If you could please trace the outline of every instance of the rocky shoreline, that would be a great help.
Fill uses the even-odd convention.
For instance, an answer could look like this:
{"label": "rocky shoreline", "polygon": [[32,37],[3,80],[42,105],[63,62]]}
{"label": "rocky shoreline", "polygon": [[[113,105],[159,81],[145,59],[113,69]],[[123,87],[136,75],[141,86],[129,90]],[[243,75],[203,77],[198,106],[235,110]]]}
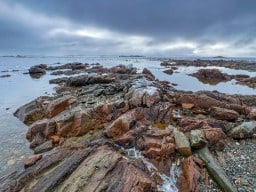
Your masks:
{"label": "rocky shoreline", "polygon": [[[251,174],[241,182],[225,169],[229,167],[228,163],[232,156],[228,157],[225,162],[220,160],[220,156],[229,153],[225,147],[237,142],[244,143],[250,142],[253,148],[256,135],[256,96],[228,95],[216,92],[202,91],[196,93],[179,91],[166,82],[158,81],[148,69],[144,69],[142,73],[136,73],[136,69],[131,66],[118,66],[111,68],[105,68],[99,64],[93,65],[78,63],[74,63],[52,67],[42,65],[34,66],[28,73],[41,75],[49,71],[54,75],[67,75],[50,81],[57,85],[56,89],[57,95],[52,97],[40,97],[21,107],[15,112],[15,116],[29,126],[26,136],[35,155],[24,158],[24,165],[26,169],[21,172],[14,172],[0,179],[0,191],[125,191],[179,191],[183,192],[190,191],[252,191],[256,189],[256,178]],[[216,72],[202,71],[197,75],[209,79],[218,79],[226,81],[229,76]],[[243,68],[240,62],[232,64],[233,68]],[[215,179],[218,185],[207,185],[211,179]],[[173,60],[161,65],[171,67]],[[217,162],[213,165],[208,162],[209,158]],[[194,62],[198,65],[205,65],[206,60],[202,63]],[[247,80],[246,85],[253,84]],[[187,60],[187,65],[193,65]],[[249,164],[254,159],[248,159]],[[182,64],[174,63],[177,67]],[[216,74],[211,76],[204,74]],[[179,62],[184,64],[184,60]]]}

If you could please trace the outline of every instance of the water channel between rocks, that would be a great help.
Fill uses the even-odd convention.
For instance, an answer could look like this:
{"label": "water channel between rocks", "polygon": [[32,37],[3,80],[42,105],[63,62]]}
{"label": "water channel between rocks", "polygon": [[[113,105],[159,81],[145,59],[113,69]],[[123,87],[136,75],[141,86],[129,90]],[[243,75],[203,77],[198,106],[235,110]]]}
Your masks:
{"label": "water channel between rocks", "polygon": [[181,171],[179,167],[177,167],[175,163],[173,163],[169,170],[170,176],[168,176],[164,174],[159,172],[155,166],[146,158],[141,154],[141,152],[133,147],[133,148],[126,149],[122,148],[123,151],[127,154],[129,158],[134,159],[139,159],[143,161],[149,171],[158,175],[163,181],[164,182],[160,185],[158,185],[158,189],[159,191],[168,192],[178,192],[178,190],[176,186],[176,183],[179,175]]}

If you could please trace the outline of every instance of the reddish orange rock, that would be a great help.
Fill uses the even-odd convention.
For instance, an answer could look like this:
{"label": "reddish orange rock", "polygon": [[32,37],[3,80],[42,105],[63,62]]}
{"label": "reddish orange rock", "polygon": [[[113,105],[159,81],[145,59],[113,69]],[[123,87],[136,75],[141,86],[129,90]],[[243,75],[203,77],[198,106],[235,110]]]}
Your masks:
{"label": "reddish orange rock", "polygon": [[197,166],[197,162],[194,161],[194,157],[192,156],[185,158],[182,163],[182,174],[179,178],[178,181],[178,185],[179,191],[186,192],[198,192],[199,190],[199,186],[198,181],[200,177],[199,167]]}
{"label": "reddish orange rock", "polygon": [[51,139],[53,144],[58,144],[60,141],[60,137],[57,135],[53,135],[49,137],[51,138],[49,139]]}
{"label": "reddish orange rock", "polygon": [[182,108],[185,109],[192,109],[194,106],[194,104],[190,103],[182,103]]}

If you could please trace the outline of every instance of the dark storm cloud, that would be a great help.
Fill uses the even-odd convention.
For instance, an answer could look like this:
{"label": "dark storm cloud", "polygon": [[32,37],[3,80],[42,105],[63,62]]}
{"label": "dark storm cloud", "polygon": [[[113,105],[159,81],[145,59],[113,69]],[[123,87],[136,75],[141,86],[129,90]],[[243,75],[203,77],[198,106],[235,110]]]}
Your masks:
{"label": "dark storm cloud", "polygon": [[[41,34],[37,36],[37,41],[56,45],[65,43],[83,47],[90,46],[90,47],[102,45],[102,52],[107,49],[107,45],[125,49],[122,51],[129,51],[128,47],[132,45],[139,47],[133,51],[138,51],[140,47],[138,43],[125,45],[127,42],[120,39],[132,36],[137,36],[146,37],[141,39],[145,52],[149,51],[151,46],[155,52],[158,46],[159,50],[176,52],[178,51],[187,53],[187,49],[191,50],[191,53],[202,54],[220,49],[244,46],[246,51],[248,48],[248,54],[252,54],[254,50],[249,50],[249,44],[255,42],[256,30],[256,1],[252,0],[188,0],[164,0],[160,1],[150,0],[133,0],[129,1],[111,0],[78,0],[74,1],[52,0],[37,1],[31,0],[25,0],[21,1],[15,0],[8,1],[0,0],[2,2],[11,6],[19,5],[28,10],[51,18],[57,18],[69,22],[68,27],[63,23],[58,26],[59,20],[55,21],[58,33],[47,38]],[[3,36],[9,30],[14,32],[9,35],[17,37],[17,33],[21,33],[20,40],[31,35],[32,42],[36,39],[34,30],[41,29],[36,33],[47,33],[50,31],[53,35],[54,27],[50,22],[43,27],[37,26],[31,29],[28,23],[23,23],[17,31],[13,30],[19,21],[9,21],[10,26],[4,25],[6,29],[0,30],[0,35]],[[75,32],[84,26],[88,26],[107,30],[114,33],[106,33],[105,36],[119,35],[120,40],[113,40],[109,38],[105,39],[98,35],[96,38],[92,35],[88,38],[83,34]],[[241,51],[242,55],[247,52]],[[237,50],[235,53],[241,53]],[[4,22],[2,18],[1,24]],[[166,43],[169,42],[174,45]]]}
{"label": "dark storm cloud", "polygon": [[[236,27],[242,26],[247,23],[247,19],[256,18],[256,1],[226,0],[170,0],[154,1],[156,0],[134,0],[130,1],[110,0],[106,1],[98,0],[75,0],[77,1],[48,0],[40,1],[26,0],[21,3],[38,11],[46,13],[53,16],[59,16],[71,19],[75,22],[92,24],[109,28],[119,31],[140,34],[164,36],[174,35],[172,36],[183,35],[186,37],[201,35],[204,31],[214,25],[220,25],[223,29],[222,33],[229,33],[231,29],[226,27],[226,25],[230,25],[233,23],[232,29],[237,29],[232,32],[235,33],[243,30]],[[253,20],[254,24],[256,19]],[[239,23],[234,22],[239,21]]]}

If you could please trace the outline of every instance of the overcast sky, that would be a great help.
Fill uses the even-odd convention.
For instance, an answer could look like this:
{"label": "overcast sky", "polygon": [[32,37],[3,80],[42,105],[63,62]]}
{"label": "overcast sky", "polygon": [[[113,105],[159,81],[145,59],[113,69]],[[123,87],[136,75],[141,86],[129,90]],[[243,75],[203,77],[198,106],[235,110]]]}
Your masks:
{"label": "overcast sky", "polygon": [[215,56],[219,55],[228,56],[256,56],[256,0],[250,0],[139,0],[21,0],[0,0],[0,54],[31,54],[58,55],[76,54],[91,55],[109,55],[132,54],[161,56],[189,56],[193,55],[200,56]]}

